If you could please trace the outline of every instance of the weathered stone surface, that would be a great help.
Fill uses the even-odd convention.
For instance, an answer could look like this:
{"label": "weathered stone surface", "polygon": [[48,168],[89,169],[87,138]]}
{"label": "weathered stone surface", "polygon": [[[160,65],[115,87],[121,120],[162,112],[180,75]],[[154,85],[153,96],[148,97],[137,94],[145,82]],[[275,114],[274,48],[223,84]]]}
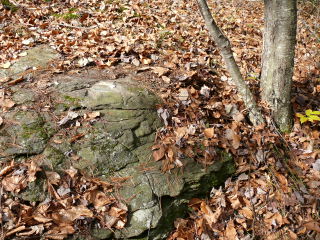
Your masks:
{"label": "weathered stone surface", "polygon": [[51,61],[60,57],[60,55],[55,50],[50,47],[46,45],[41,45],[30,49],[26,51],[27,55],[23,57],[20,57],[10,68],[6,69],[0,69],[0,78],[4,78],[9,77],[14,79],[27,70],[30,69],[34,68],[39,69],[48,67],[48,65]]}
{"label": "weathered stone surface", "polygon": [[[108,230],[97,229],[93,230],[90,239],[144,239],[147,233],[150,239],[164,239],[172,228],[173,220],[177,217],[182,217],[186,212],[188,199],[207,193],[212,187],[222,183],[234,170],[232,159],[228,154],[220,152],[220,161],[205,168],[191,159],[181,159],[184,169],[174,169],[170,174],[161,172],[161,163],[153,161],[151,148],[154,143],[155,133],[162,126],[155,109],[155,105],[161,102],[159,98],[144,88],[140,87],[128,77],[114,80],[92,78],[88,76],[65,76],[55,80],[58,84],[50,88],[52,98],[56,103],[52,113],[13,110],[12,112],[2,113],[5,123],[0,129],[0,160],[4,160],[8,157],[16,158],[20,157],[27,158],[35,154],[42,158],[43,167],[50,170],[61,171],[71,166],[104,179],[115,176],[129,178],[119,190],[118,196],[125,201],[129,208],[129,219],[125,229],[112,232]],[[18,196],[28,201],[43,200],[47,194],[41,191],[43,182],[39,181],[29,187]],[[32,98],[29,93],[25,91],[19,97],[19,91],[15,91],[17,100],[21,99],[21,104],[27,102]],[[67,115],[69,110],[76,113],[77,118],[70,120],[59,126],[58,122]],[[89,122],[83,118],[94,111],[99,112],[100,116]],[[84,136],[73,143],[69,138],[80,134]],[[72,239],[89,239],[83,236],[73,236]],[[59,133],[67,129],[68,138]],[[75,127],[76,120],[83,123]]]}
{"label": "weathered stone surface", "polygon": [[40,154],[44,149],[50,137],[54,134],[55,130],[51,117],[45,113],[40,113],[33,111],[14,111],[2,115],[8,122],[5,126],[0,129],[0,150],[2,157],[14,156],[21,155],[29,155]]}
{"label": "weathered stone surface", "polygon": [[13,89],[15,90],[15,94],[14,92],[12,99],[15,103],[16,104],[33,104],[31,103],[35,101],[35,93],[31,90],[17,87],[17,88]]}

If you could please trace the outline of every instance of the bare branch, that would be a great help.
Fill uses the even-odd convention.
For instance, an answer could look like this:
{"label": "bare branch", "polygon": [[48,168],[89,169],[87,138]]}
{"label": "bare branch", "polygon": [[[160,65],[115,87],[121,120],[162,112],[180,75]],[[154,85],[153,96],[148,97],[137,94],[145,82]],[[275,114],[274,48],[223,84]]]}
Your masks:
{"label": "bare branch", "polygon": [[231,49],[231,45],[229,41],[219,28],[216,23],[212,16],[208,6],[206,0],[197,0],[199,5],[200,11],[205,21],[205,23],[209,31],[211,37],[216,43],[226,64],[227,69],[231,75],[233,83],[235,84],[238,90],[240,96],[244,102],[245,106],[249,111],[249,117],[251,122],[255,125],[259,125],[264,123],[264,120],[260,111],[257,106],[256,102],[249,88],[243,78],[233,56],[233,53]]}

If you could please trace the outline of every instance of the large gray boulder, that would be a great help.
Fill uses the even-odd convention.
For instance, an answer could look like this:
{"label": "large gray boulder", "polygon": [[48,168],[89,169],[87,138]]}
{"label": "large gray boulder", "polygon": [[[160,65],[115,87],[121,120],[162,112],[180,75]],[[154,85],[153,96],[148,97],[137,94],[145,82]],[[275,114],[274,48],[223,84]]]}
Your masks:
{"label": "large gray boulder", "polygon": [[[193,197],[199,197],[206,193],[214,186],[221,184],[234,170],[232,158],[226,153],[219,151],[220,159],[212,165],[205,167],[188,158],[181,159],[184,166],[167,173],[161,172],[161,162],[153,161],[151,148],[154,143],[155,133],[162,125],[155,107],[162,102],[157,96],[145,88],[140,86],[129,77],[112,80],[97,78],[87,75],[65,76],[53,79],[53,85],[49,88],[50,96],[54,103],[53,111],[21,110],[18,106],[31,103],[37,100],[37,94],[28,89],[20,92],[27,97],[21,97],[18,88],[13,95],[20,100],[16,108],[9,112],[1,113],[2,118],[7,121],[0,129],[0,162],[10,158],[15,158],[21,161],[33,155],[41,155],[43,168],[59,172],[71,166],[89,174],[105,179],[112,177],[129,178],[118,191],[118,197],[127,203],[129,210],[129,218],[125,228],[114,232],[104,229],[93,229],[91,234],[90,239],[143,239],[147,236],[151,239],[164,239],[173,228],[173,220],[186,214],[188,200]],[[41,200],[45,199],[46,195],[42,188],[34,184],[26,189],[19,197],[28,201]],[[68,136],[83,135],[76,141],[72,141],[61,134],[68,127]],[[72,236],[73,239],[89,239],[87,236]],[[98,117],[85,121],[93,112]]]}

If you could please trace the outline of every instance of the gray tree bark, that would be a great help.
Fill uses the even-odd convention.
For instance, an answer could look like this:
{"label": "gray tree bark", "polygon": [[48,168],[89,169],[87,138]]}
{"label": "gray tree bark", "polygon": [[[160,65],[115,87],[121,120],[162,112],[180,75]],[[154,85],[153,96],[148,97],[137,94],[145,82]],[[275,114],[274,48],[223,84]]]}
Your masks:
{"label": "gray tree bark", "polygon": [[261,81],[262,99],[268,104],[272,111],[272,115],[276,124],[281,131],[285,132],[290,130],[292,125],[291,95],[292,78],[293,74],[294,59],[294,55],[296,40],[297,12],[296,0],[264,0],[264,7],[265,25],[264,30]]}
{"label": "gray tree bark", "polygon": [[249,88],[243,78],[241,74],[238,66],[234,58],[230,43],[226,36],[222,32],[217,25],[212,16],[208,7],[206,0],[197,0],[199,5],[200,11],[204,19],[210,35],[217,45],[226,64],[228,70],[231,76],[233,82],[236,86],[239,94],[249,112],[249,119],[254,125],[258,125],[264,123],[264,120],[258,108],[255,100]]}

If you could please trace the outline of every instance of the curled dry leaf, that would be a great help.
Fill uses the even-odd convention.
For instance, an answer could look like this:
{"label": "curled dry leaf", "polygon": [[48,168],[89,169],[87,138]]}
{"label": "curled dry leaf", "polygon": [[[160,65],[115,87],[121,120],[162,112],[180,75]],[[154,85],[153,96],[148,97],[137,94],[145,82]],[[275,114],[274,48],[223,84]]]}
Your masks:
{"label": "curled dry leaf", "polygon": [[153,148],[153,157],[155,161],[158,161],[162,159],[165,155],[165,148],[161,145],[155,145]]}

